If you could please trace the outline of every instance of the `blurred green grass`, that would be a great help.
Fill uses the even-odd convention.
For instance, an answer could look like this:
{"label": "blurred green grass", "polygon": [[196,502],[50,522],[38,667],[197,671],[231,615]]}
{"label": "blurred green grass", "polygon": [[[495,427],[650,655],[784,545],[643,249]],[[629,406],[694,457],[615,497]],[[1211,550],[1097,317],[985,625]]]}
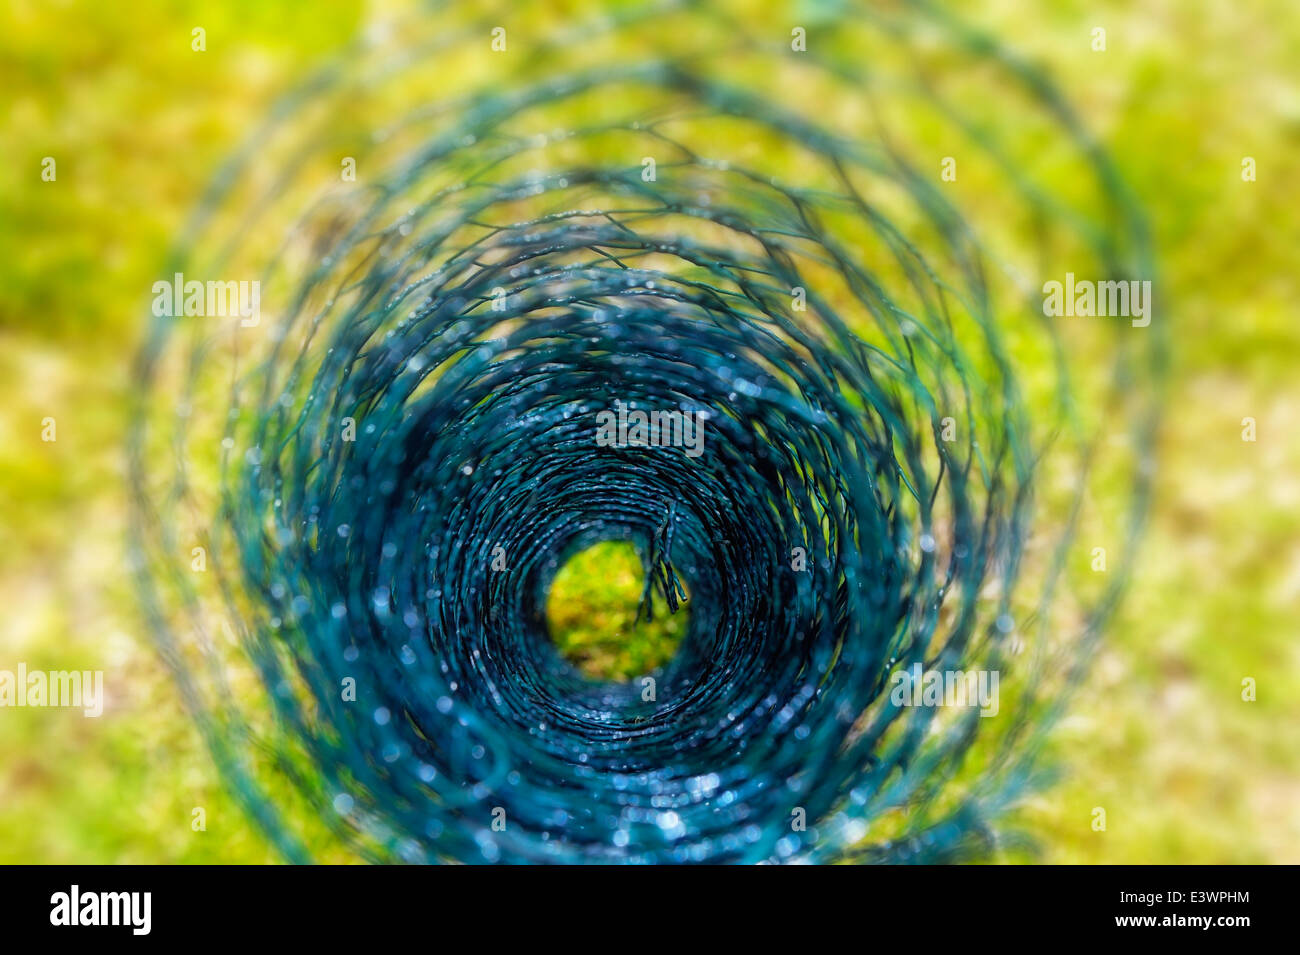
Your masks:
{"label": "blurred green grass", "polygon": [[[1128,601],[1051,748],[1068,768],[1062,784],[1031,799],[1020,813],[1050,862],[1300,862],[1300,658],[1295,609],[1300,603],[1300,395],[1297,391],[1300,209],[1293,196],[1300,177],[1300,24],[1286,0],[1263,0],[1247,9],[1229,1],[1040,3],[1030,18],[1019,1],[977,0],[960,11],[1046,68],[1112,154],[1152,217],[1173,323],[1174,362],[1152,519]],[[165,248],[210,175],[288,80],[352,36],[367,17],[360,4],[182,4],[143,0],[126,11],[87,2],[54,4],[17,0],[0,11],[0,85],[8,101],[0,124],[0,375],[6,399],[0,407],[0,597],[7,609],[0,632],[0,667],[104,668],[107,711],[99,721],[54,709],[0,712],[0,862],[272,861],[275,854],[224,791],[166,673],[144,640],[124,562],[123,417],[141,309]],[[589,664],[629,673],[662,658],[649,630],[626,628],[627,574],[593,572],[579,562],[572,581],[582,594],[561,623]],[[58,419],[58,442],[40,442],[41,419]],[[1241,418],[1257,418],[1259,441],[1241,442]],[[1257,159],[1258,182],[1240,180],[1241,157]],[[1108,29],[1108,51],[1090,50],[1092,27]],[[207,52],[189,49],[193,26],[207,29]],[[58,180],[39,179],[44,156],[57,157]],[[1258,701],[1242,702],[1241,679],[1258,680]],[[1095,806],[1107,809],[1107,832],[1090,829]],[[195,806],[207,810],[207,831],[190,829]]]}
{"label": "blurred green grass", "polygon": [[679,607],[676,613],[669,614],[656,593],[653,619],[638,619],[645,577],[642,562],[633,545],[623,541],[606,541],[582,550],[563,565],[552,584],[547,597],[547,620],[549,633],[561,656],[591,679],[628,681],[648,675],[668,663],[688,628],[689,602]]}

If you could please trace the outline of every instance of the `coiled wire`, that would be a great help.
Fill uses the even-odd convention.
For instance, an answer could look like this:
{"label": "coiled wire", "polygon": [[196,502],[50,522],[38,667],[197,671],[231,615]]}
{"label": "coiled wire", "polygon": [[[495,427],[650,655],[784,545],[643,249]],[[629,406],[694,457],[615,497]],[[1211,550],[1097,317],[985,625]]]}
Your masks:
{"label": "coiled wire", "polygon": [[[1039,777],[1040,744],[1122,590],[1145,501],[1160,358],[1159,331],[1106,320],[1064,330],[1040,313],[1036,286],[1066,270],[1140,279],[1153,272],[1140,217],[1112,169],[1039,74],[930,6],[831,6],[808,23],[809,51],[791,50],[791,29],[726,5],[660,4],[582,20],[450,4],[374,35],[287,99],[216,181],[164,275],[261,282],[259,321],[156,316],[140,356],[132,435],[133,557],[151,630],[232,789],[290,860],[357,855],[370,861],[588,862],[931,861],[983,856],[1016,843],[1004,813]],[[646,565],[646,612],[667,613],[689,598],[689,632],[669,665],[630,683],[589,680],[558,655],[543,615],[550,584],[567,558],[602,540],[631,540]],[[898,705],[890,691],[917,663],[924,669],[999,672],[999,711]],[[1022,109],[1025,127],[1074,166],[1074,194],[1063,198],[1014,165],[989,125],[963,108]],[[702,419],[700,449],[596,442],[599,414],[619,407]],[[938,177],[940,154],[912,155],[943,140],[977,188],[950,186]],[[1097,539],[1114,553],[1103,582],[1077,570]],[[343,155],[354,160],[358,181],[329,183]],[[492,17],[506,23],[507,50],[493,58]]]}

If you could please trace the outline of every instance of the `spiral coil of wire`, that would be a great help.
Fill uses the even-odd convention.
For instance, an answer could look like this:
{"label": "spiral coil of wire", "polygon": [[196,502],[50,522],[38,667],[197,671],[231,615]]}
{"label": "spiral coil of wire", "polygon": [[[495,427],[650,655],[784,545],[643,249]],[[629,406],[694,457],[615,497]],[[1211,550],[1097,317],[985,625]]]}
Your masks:
{"label": "spiral coil of wire", "polygon": [[[1040,743],[1121,593],[1145,495],[1159,337],[1113,324],[1063,331],[1036,311],[1037,286],[1058,267],[1126,276],[1151,275],[1141,220],[1110,166],[1038,73],[927,5],[832,6],[809,21],[803,50],[788,27],[725,5],[662,4],[582,19],[434,7],[412,24],[373,36],[286,101],[216,182],[166,274],[261,283],[257,321],[156,316],[143,352],[132,444],[136,566],[152,631],[224,773],[250,813],[293,861],[344,851],[373,861],[584,862],[934,861],[990,854],[1013,838],[999,820],[1036,778]],[[666,667],[633,682],[592,681],[560,657],[542,612],[554,577],[569,557],[603,540],[630,540],[644,561],[647,612],[691,607],[687,637]],[[984,95],[942,79],[978,69],[1078,171],[1079,196],[1057,197],[1008,163],[1008,146],[963,111]],[[1000,673],[999,706],[911,706],[908,673]],[[1080,528],[1102,529],[1117,555],[1103,584],[1075,577]],[[924,148],[938,138],[952,147],[978,189],[951,189]],[[617,418],[652,422],[637,437],[600,441],[601,425]],[[337,182],[340,155],[352,160],[357,182]]]}

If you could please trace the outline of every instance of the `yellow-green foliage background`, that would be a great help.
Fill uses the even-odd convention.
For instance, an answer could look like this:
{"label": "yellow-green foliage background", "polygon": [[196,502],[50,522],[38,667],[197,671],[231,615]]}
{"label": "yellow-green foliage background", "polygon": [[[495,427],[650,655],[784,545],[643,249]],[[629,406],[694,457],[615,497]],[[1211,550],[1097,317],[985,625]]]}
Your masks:
{"label": "yellow-green foliage background", "polygon": [[[1032,799],[1022,814],[1050,862],[1300,862],[1300,428],[1300,321],[1300,22],[1292,0],[1058,0],[974,0],[959,11],[1044,66],[1111,152],[1151,217],[1159,249],[1174,361],[1151,522],[1128,601],[1052,746],[1069,770],[1062,784]],[[9,1],[0,12],[0,582],[0,668],[104,669],[107,704],[99,721],[59,709],[0,709],[0,862],[272,861],[274,855],[221,786],[165,672],[144,638],[125,565],[124,408],[143,307],[167,245],[215,168],[290,78],[356,33],[374,12],[363,4]],[[590,642],[626,622],[599,586],[626,590],[615,574],[578,576],[590,612],[575,639]],[[520,17],[556,16],[557,6],[522,5]],[[1257,159],[1258,182],[1241,181],[1242,157]],[[191,808],[206,808],[207,832],[191,832]],[[1258,442],[1240,440],[1245,416],[1258,419]],[[57,442],[41,442],[41,420],[57,418]],[[1107,28],[1108,51],[1091,51],[1090,31]],[[57,181],[40,181],[44,156],[57,159]],[[1091,830],[1091,810],[1106,808],[1108,831]],[[190,50],[195,25],[207,30],[207,51]],[[1242,702],[1241,681],[1258,681],[1258,701]],[[773,29],[787,33],[788,13],[772,13]],[[638,653],[600,645],[588,652]]]}

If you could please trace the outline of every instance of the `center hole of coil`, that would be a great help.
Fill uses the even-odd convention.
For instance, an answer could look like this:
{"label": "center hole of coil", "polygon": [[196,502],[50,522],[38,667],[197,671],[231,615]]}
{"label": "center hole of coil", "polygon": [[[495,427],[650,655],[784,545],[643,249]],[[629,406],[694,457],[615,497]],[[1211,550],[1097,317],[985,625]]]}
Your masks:
{"label": "center hole of coil", "polygon": [[671,660],[688,628],[689,606],[683,602],[673,614],[667,611],[657,586],[653,590],[653,619],[646,621],[643,600],[646,578],[642,560],[632,542],[602,541],[577,553],[565,562],[551,584],[546,601],[546,617],[549,634],[561,656],[587,678],[595,680],[631,681],[661,668]]}

